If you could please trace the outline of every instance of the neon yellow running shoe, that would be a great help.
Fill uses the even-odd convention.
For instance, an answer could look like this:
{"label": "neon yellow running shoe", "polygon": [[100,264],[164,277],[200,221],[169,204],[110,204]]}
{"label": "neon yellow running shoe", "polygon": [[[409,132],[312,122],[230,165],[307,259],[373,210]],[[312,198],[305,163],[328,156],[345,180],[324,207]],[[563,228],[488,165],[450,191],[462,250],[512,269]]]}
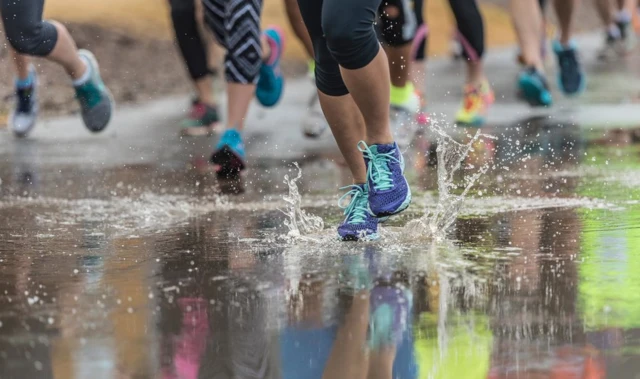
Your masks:
{"label": "neon yellow running shoe", "polygon": [[471,85],[467,85],[464,90],[464,95],[461,107],[456,116],[456,123],[461,125],[470,126],[474,126],[481,127],[486,121],[487,112],[490,106],[495,100],[494,93],[486,79],[479,85],[475,86]]}

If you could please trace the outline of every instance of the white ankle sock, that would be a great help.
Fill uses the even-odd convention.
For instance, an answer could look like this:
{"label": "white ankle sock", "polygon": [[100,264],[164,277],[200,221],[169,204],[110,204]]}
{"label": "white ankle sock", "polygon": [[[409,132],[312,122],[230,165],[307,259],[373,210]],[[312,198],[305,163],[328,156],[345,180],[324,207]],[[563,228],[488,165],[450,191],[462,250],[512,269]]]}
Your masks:
{"label": "white ankle sock", "polygon": [[91,72],[91,65],[85,57],[81,56],[80,59],[82,59],[85,64],[87,69],[86,69],[84,73],[81,77],[77,79],[72,81],[74,87],[78,87],[81,86],[87,82],[90,78],[92,73]]}

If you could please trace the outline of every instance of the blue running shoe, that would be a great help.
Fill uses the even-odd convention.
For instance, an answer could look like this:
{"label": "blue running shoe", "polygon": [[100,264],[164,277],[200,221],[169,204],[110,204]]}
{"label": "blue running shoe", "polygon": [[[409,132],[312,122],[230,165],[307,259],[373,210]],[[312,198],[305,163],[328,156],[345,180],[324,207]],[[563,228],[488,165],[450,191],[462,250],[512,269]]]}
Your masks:
{"label": "blue running shoe", "polygon": [[[368,197],[369,193],[367,184],[345,186],[340,189],[351,189],[339,199],[338,204],[340,208],[344,209],[345,220],[338,226],[338,234],[340,239],[344,241],[354,241],[363,240],[368,241],[375,240],[379,238],[377,231],[378,223],[378,219],[370,213],[368,205]],[[350,202],[346,205],[344,204],[348,197]]]}
{"label": "blue running shoe", "polygon": [[411,312],[413,303],[413,298],[411,293],[405,286],[383,285],[377,285],[371,290],[370,301],[371,314],[369,332],[369,343],[371,348],[375,350],[386,347],[398,346],[402,341],[403,335],[409,325]]}
{"label": "blue running shoe", "polygon": [[263,63],[260,69],[260,74],[256,89],[256,97],[261,104],[266,107],[272,107],[279,101],[282,95],[284,87],[284,77],[280,69],[280,61],[284,47],[284,33],[276,27],[271,27],[263,31],[271,49],[271,53],[269,59]]}
{"label": "blue running shoe", "polygon": [[580,94],[584,90],[586,82],[585,75],[581,68],[575,44],[572,42],[567,46],[563,46],[557,39],[553,44],[553,49],[556,55],[559,67],[558,84],[563,93],[568,96]]}
{"label": "blue running shoe", "polygon": [[211,158],[211,162],[216,165],[216,170],[219,176],[232,177],[236,175],[246,167],[245,165],[246,157],[244,146],[240,133],[234,129],[229,129],[224,132],[219,141]]}
{"label": "blue running shoe", "polygon": [[411,201],[411,192],[407,181],[404,175],[404,160],[397,144],[380,144],[368,146],[363,140],[358,143],[358,149],[363,153],[367,170],[367,177],[369,189],[369,208],[372,214],[381,218],[388,216],[394,215],[403,211],[408,207]]}
{"label": "blue running shoe", "polygon": [[533,67],[528,67],[519,74],[518,81],[519,90],[526,101],[532,106],[550,106],[552,103],[552,98],[547,81],[543,74]]}

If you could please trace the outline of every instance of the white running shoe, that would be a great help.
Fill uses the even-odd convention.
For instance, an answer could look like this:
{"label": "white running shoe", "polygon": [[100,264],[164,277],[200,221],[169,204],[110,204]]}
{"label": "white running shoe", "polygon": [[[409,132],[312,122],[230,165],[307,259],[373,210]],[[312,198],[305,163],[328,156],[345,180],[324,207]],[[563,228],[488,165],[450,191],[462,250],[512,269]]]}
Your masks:
{"label": "white running shoe", "polygon": [[38,115],[39,106],[38,105],[38,78],[34,67],[31,65],[30,70],[33,77],[33,81],[31,86],[26,88],[15,88],[16,102],[14,110],[11,112],[9,120],[11,128],[15,136],[21,138],[26,137],[35,125]]}

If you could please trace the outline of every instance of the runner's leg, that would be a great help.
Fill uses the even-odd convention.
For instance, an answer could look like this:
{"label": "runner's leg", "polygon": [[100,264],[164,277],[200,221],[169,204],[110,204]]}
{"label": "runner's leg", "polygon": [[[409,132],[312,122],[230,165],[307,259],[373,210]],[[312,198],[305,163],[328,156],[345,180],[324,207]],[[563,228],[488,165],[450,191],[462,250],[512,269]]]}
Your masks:
{"label": "runner's leg", "polygon": [[0,0],[0,10],[7,40],[19,54],[38,56],[48,59],[61,65],[72,79],[81,108],[82,118],[88,129],[95,132],[103,130],[107,125],[111,118],[113,103],[111,96],[101,79],[97,63],[94,56],[89,51],[78,51],[75,43],[68,31],[63,25],[55,21],[43,21],[42,17],[44,5],[44,0]]}
{"label": "runner's leg", "polygon": [[196,9],[194,0],[169,0],[171,11],[171,17],[177,43],[184,61],[197,93],[198,100],[203,103],[213,106],[214,104],[212,93],[212,87],[211,72],[208,66],[207,53],[196,19]]}
{"label": "runner's leg", "polygon": [[289,22],[298,40],[302,43],[309,58],[312,59],[314,55],[312,42],[308,32],[304,24],[300,10],[296,0],[284,0],[285,6],[286,11]]}

